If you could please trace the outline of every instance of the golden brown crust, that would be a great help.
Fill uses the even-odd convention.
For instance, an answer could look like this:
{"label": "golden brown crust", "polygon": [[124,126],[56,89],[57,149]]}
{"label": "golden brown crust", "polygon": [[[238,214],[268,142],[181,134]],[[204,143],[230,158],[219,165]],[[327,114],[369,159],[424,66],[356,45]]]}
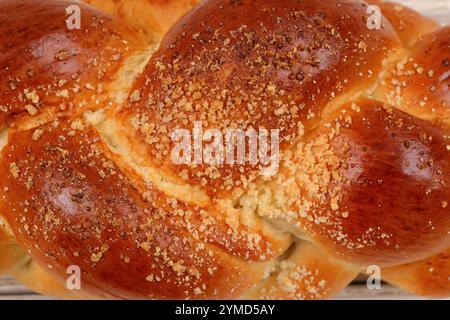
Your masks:
{"label": "golden brown crust", "polygon": [[[450,246],[449,181],[448,63],[448,27],[432,32],[435,23],[423,18],[416,28],[402,29],[402,18],[409,24],[420,15],[406,9],[398,10],[391,4],[381,4],[386,12],[380,31],[367,28],[367,4],[359,0],[316,1],[206,0],[179,19],[195,1],[89,1],[117,17],[75,1],[0,1],[0,85],[6,89],[0,96],[0,210],[15,235],[0,238],[0,264],[6,252],[5,269],[17,266],[17,243],[28,250],[33,260],[12,271],[19,279],[40,292],[62,296],[71,295],[64,286],[67,266],[80,266],[83,290],[76,297],[197,299],[202,298],[325,298],[343,288],[362,266],[373,264],[403,268],[420,281],[418,293],[445,295],[447,286],[435,283],[446,274],[448,258],[445,253],[429,259]],[[170,156],[174,146],[169,134],[178,128],[192,130],[197,120],[207,129],[280,129],[281,161],[278,173],[271,177],[261,177],[261,165],[175,165]],[[64,19],[66,6],[77,3],[82,9],[82,30],[68,30]],[[421,262],[402,267],[397,265],[427,259],[439,272],[427,288],[416,268]],[[401,72],[417,63],[427,69],[426,76]],[[417,109],[417,98],[424,99],[426,89],[431,109]],[[392,102],[391,90],[402,98]],[[154,42],[165,33],[159,49]],[[395,268],[388,280],[396,281]],[[407,288],[406,280],[397,281]],[[40,24],[36,29],[28,21]]]}
{"label": "golden brown crust", "polygon": [[[17,118],[33,116],[38,117],[48,113],[51,119],[55,114],[66,112],[72,115],[94,107],[107,98],[113,88],[107,87],[113,80],[124,60],[135,52],[145,48],[145,41],[131,29],[119,23],[111,17],[75,1],[35,1],[31,0],[17,1],[5,0],[0,3],[0,40],[2,54],[0,58],[0,85],[2,89],[0,100],[0,126],[7,118],[10,125],[14,125]],[[67,7],[75,4],[81,8],[82,29],[69,29],[65,21]],[[22,12],[19,16],[13,13],[18,11]]]}
{"label": "golden brown crust", "polygon": [[17,242],[7,229],[4,221],[0,215],[0,275],[12,270],[25,262],[28,258],[26,252],[19,246]]}
{"label": "golden brown crust", "polygon": [[64,286],[64,281],[57,281],[54,275],[51,275],[43,269],[34,261],[29,261],[25,263],[11,272],[11,274],[23,284],[29,288],[39,293],[49,296],[49,297],[69,299],[87,298],[89,297],[81,295],[79,296],[75,295]]}
{"label": "golden brown crust", "polygon": [[277,264],[271,274],[257,286],[244,296],[245,299],[275,299],[306,300],[325,299],[334,295],[344,288],[358,275],[359,271],[357,267],[349,265],[334,259],[318,248],[310,244],[305,242],[296,244],[289,256]]}
{"label": "golden brown crust", "polygon": [[407,56],[389,71],[378,89],[374,94],[374,96],[390,105],[409,113],[417,117],[431,121],[445,122],[448,126],[450,122],[449,108],[450,104],[450,27],[446,26],[439,29],[427,35],[413,46]]}
{"label": "golden brown crust", "polygon": [[382,70],[384,62],[400,44],[395,33],[388,23],[382,30],[368,30],[365,25],[366,5],[358,1],[316,1],[298,2],[287,0],[273,2],[261,1],[204,1],[178,22],[164,38],[159,49],[152,58],[147,67],[132,89],[138,96],[119,114],[125,126],[131,122],[130,139],[148,145],[148,157],[159,170],[172,172],[189,184],[202,186],[210,196],[220,198],[227,191],[244,185],[262,171],[260,165],[226,165],[220,166],[203,164],[195,166],[173,164],[170,151],[175,146],[168,134],[178,128],[192,130],[196,121],[202,121],[204,131],[210,128],[226,129],[231,128],[246,130],[252,128],[279,129],[281,148],[286,149],[307,130],[315,126],[326,104],[343,96],[355,94],[373,85],[377,79],[375,75]]}
{"label": "golden brown crust", "polygon": [[[85,287],[112,296],[127,298],[190,298],[234,296],[254,283],[266,261],[281,254],[284,246],[264,237],[258,230],[250,230],[241,225],[232,230],[212,209],[189,205],[165,195],[151,186],[143,187],[130,181],[113,162],[104,155],[103,146],[94,130],[84,126],[82,131],[74,129],[75,125],[67,118],[36,129],[11,133],[9,145],[4,149],[0,172],[4,178],[0,183],[0,189],[15,190],[5,193],[5,201],[0,204],[0,208],[16,233],[17,239],[30,249],[33,257],[63,277],[68,266],[77,265],[82,269]],[[30,147],[29,142],[37,130],[41,130],[40,136]],[[254,261],[253,266],[239,260]]]}
{"label": "golden brown crust", "polygon": [[398,286],[418,295],[437,298],[441,298],[450,296],[450,250],[448,249],[440,253],[424,260],[405,265],[384,269],[382,271],[383,279],[396,286]]}
{"label": "golden brown crust", "polygon": [[439,23],[433,19],[425,16],[405,6],[395,2],[375,0],[369,0],[368,2],[379,6],[383,16],[388,19],[391,25],[392,25],[399,36],[403,44],[408,48],[412,46],[423,36],[439,28]]}
{"label": "golden brown crust", "polygon": [[[336,158],[337,162],[331,172],[332,177],[324,189],[308,201],[313,204],[309,212],[313,219],[302,218],[306,227],[318,241],[326,244],[331,254],[335,254],[361,265],[396,265],[422,259],[439,252],[450,245],[450,209],[448,205],[450,197],[450,164],[448,160],[450,137],[450,130],[446,127],[421,120],[376,101],[370,100],[362,100],[342,107],[328,118],[314,134],[306,139],[314,143],[325,140],[321,148],[329,148]],[[410,236],[414,229],[414,237]]]}
{"label": "golden brown crust", "polygon": [[156,41],[160,40],[173,24],[177,21],[187,12],[199,2],[199,0],[111,0],[83,0],[83,1],[114,15],[119,17],[124,20],[130,25],[143,31],[147,36],[150,41]]}

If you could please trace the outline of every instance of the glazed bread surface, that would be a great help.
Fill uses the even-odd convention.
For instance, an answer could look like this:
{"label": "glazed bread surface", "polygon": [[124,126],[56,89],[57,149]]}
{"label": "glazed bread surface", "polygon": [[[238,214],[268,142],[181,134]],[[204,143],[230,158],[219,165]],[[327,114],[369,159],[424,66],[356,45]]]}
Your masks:
{"label": "glazed bread surface", "polygon": [[[450,296],[450,112],[450,30],[408,8],[392,2],[349,0],[202,0],[88,0],[84,2],[66,0],[0,0],[0,271],[14,275],[30,288],[49,295],[67,298],[176,299],[322,299],[334,296],[370,265],[379,266],[384,280],[422,296],[439,297]],[[274,175],[262,175],[262,164],[178,164],[173,161],[174,142],[170,134],[180,128],[191,129],[200,122],[205,130],[262,128],[279,132],[279,167]],[[69,290],[65,287],[70,265],[81,269],[82,290]],[[78,5],[81,15],[81,29],[68,29],[66,8]],[[376,5],[382,12],[380,29],[368,28],[368,5]]]}

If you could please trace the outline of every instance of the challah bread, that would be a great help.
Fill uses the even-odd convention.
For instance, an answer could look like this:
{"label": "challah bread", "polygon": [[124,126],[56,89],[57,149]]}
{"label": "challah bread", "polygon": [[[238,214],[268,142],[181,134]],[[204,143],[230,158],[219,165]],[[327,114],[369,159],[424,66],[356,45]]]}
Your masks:
{"label": "challah bread", "polygon": [[143,32],[148,37],[150,41],[160,41],[169,28],[190,9],[200,1],[196,0],[156,0],[152,1],[146,0],[86,0],[85,2],[103,10],[108,13],[118,16],[132,26]]}
{"label": "challah bread", "polygon": [[450,278],[450,250],[448,249],[443,252],[423,260],[404,265],[388,268],[383,270],[383,276],[385,280],[393,284],[406,289],[419,295],[433,297],[449,297],[449,287],[448,283]]}
{"label": "challah bread", "polygon": [[[5,221],[0,239],[0,266],[37,291],[67,298],[109,298],[214,299],[223,298],[266,299],[322,299],[336,294],[369,265],[382,266],[387,281],[422,295],[447,297],[450,293],[448,249],[450,245],[450,177],[450,132],[448,125],[450,37],[447,29],[401,5],[373,1],[383,12],[380,30],[367,27],[368,3],[358,0],[319,1],[205,0],[189,11],[196,1],[87,1],[105,11],[74,1],[4,0],[0,2],[0,85],[4,88],[0,97],[0,213]],[[175,144],[170,135],[178,129],[191,129],[200,122],[203,130],[262,128],[279,131],[280,162],[275,174],[263,176],[261,164],[177,164],[172,159]],[[66,268],[76,265],[81,269],[82,290],[65,290]],[[81,7],[82,29],[67,29],[65,9],[73,4]]]}
{"label": "challah bread", "polygon": [[370,4],[378,6],[382,12],[383,16],[387,18],[397,33],[405,48],[409,48],[422,38],[421,37],[439,28],[440,27],[439,23],[432,19],[414,11],[409,8],[394,2],[378,0],[369,0]]}

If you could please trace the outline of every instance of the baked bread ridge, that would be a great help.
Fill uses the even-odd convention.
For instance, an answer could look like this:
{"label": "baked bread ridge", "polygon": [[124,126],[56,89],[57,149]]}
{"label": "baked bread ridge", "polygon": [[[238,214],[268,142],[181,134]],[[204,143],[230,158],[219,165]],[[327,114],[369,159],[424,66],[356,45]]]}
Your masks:
{"label": "baked bread ridge", "polygon": [[126,21],[127,23],[143,32],[150,40],[155,39],[159,41],[173,24],[200,1],[198,0],[136,0],[132,1],[124,0],[83,0],[85,2],[103,10],[103,11],[116,16]]}
{"label": "baked bread ridge", "polygon": [[[387,280],[423,295],[444,296],[450,293],[449,283],[426,281],[428,274],[415,271],[422,265],[437,265],[438,279],[445,279],[447,255],[438,252],[448,248],[450,224],[447,203],[448,123],[446,113],[448,79],[440,77],[448,71],[443,60],[448,49],[448,32],[418,14],[395,4],[378,3],[391,21],[414,19],[423,27],[404,34],[401,24],[383,21],[381,30],[366,29],[367,4],[361,1],[204,1],[172,27],[155,53],[158,40],[172,22],[151,23],[144,34],[127,26],[143,28],[142,22],[134,23],[127,12],[136,12],[135,2],[117,1],[118,10],[108,1],[90,1],[119,16],[122,21],[80,4],[94,24],[78,39],[65,29],[63,17],[50,14],[77,2],[63,1],[40,2],[28,0],[23,5],[45,22],[33,39],[26,39],[20,43],[28,49],[56,38],[68,39],[56,53],[18,58],[20,69],[5,69],[11,92],[0,97],[0,102],[8,107],[0,120],[8,125],[0,157],[0,209],[19,244],[27,249],[33,259],[11,272],[28,285],[48,294],[64,295],[65,268],[74,264],[82,269],[83,291],[68,296],[115,298],[253,298],[308,299],[327,298],[346,286],[367,264],[389,267]],[[268,129],[281,129],[281,164],[277,176],[260,178],[258,166],[173,166],[169,157],[173,142],[164,138],[177,127],[190,128],[195,121],[205,121],[208,128],[263,126]],[[417,69],[412,58],[434,71],[415,80],[434,87],[431,97],[433,108],[418,112],[408,86],[398,86],[400,77],[412,77],[400,65]],[[17,81],[37,64],[54,57],[45,71],[64,76],[30,82]],[[187,1],[154,1],[159,5],[173,6],[178,15],[194,3]],[[398,276],[397,267],[422,280],[416,287]],[[17,9],[11,0],[0,3],[5,16]],[[0,63],[5,66],[17,52],[11,45]],[[85,88],[67,96],[65,88],[77,83]],[[398,185],[398,200],[384,183]],[[381,200],[392,208],[391,214],[376,202]],[[21,262],[11,257],[11,269]],[[153,1],[141,1],[148,4],[151,12]],[[397,96],[392,104],[392,90]],[[409,219],[412,209],[417,215]],[[14,31],[5,35],[14,38]],[[36,277],[47,275],[39,282]]]}

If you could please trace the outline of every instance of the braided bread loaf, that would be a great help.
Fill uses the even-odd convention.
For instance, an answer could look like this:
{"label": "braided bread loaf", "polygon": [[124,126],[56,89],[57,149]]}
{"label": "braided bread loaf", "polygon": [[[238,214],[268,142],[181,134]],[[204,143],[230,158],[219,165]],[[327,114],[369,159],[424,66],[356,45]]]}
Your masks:
{"label": "braided bread loaf", "polygon": [[[207,299],[230,298],[281,299],[322,299],[337,293],[370,265],[379,265],[384,280],[423,296],[450,296],[450,48],[450,29],[405,7],[390,2],[350,0],[206,0],[195,6],[196,0],[89,0],[87,4],[69,0],[0,0],[0,272],[8,272],[38,292],[69,298],[114,298]],[[179,128],[192,129],[200,121],[204,129],[235,129],[262,128],[279,131],[279,167],[274,175],[261,175],[261,164],[175,163],[172,158],[175,143],[170,135]],[[82,290],[66,290],[67,267],[78,266],[81,271]],[[66,9],[74,5],[81,9],[81,29],[68,29]],[[377,5],[383,14],[380,28],[368,28],[368,5]]]}

